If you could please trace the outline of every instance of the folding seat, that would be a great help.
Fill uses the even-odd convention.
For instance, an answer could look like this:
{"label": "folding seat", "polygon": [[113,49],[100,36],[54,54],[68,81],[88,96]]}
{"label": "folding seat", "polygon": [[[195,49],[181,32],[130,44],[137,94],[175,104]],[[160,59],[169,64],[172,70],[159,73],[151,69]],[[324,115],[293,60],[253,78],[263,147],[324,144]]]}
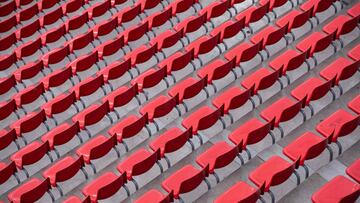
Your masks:
{"label": "folding seat", "polygon": [[184,35],[187,39],[187,43],[185,44],[188,44],[195,39],[196,39],[206,34],[206,28],[204,25],[206,21],[206,13],[202,13],[204,14],[196,16],[191,16],[183,20],[173,27],[175,31],[183,30]]}
{"label": "folding seat", "polygon": [[93,43],[94,39],[93,32],[94,31],[90,30],[88,32],[79,36],[77,36],[70,41],[68,43],[69,48],[70,52],[74,54],[77,57],[84,54],[91,52],[95,48]]}
{"label": "folding seat", "polygon": [[184,19],[190,15],[195,14],[199,9],[198,10],[198,5],[196,0],[177,0],[172,2],[168,5],[172,7],[173,15],[174,17],[175,15],[178,20],[178,22],[182,22]]}
{"label": "folding seat", "polygon": [[109,85],[112,90],[115,90],[120,87],[132,78],[130,73],[131,67],[131,62],[129,58],[128,60],[122,61],[115,61],[109,65],[103,68],[99,71],[98,70],[97,75],[103,75],[104,81],[105,83]]}
{"label": "folding seat", "polygon": [[62,46],[51,51],[50,51],[42,56],[41,60],[43,61],[45,67],[47,67],[53,70],[58,70],[56,69],[62,68],[67,64],[69,63],[71,59],[69,57],[70,53],[70,49],[68,44],[64,45],[66,46]]}
{"label": "folding seat", "polygon": [[245,18],[240,19],[242,20],[229,20],[214,28],[210,33],[211,36],[216,36],[219,32],[220,34],[220,40],[219,38],[220,43],[224,43],[228,49],[229,49],[235,45],[247,35],[242,30],[245,26]]}
{"label": "folding seat", "polygon": [[161,52],[165,57],[169,58],[173,56],[175,52],[183,48],[182,38],[183,36],[183,30],[173,31],[175,30],[166,30],[151,40],[150,43],[151,45],[156,44],[157,44],[157,52]]}
{"label": "folding seat", "polygon": [[96,25],[93,29],[94,38],[99,40],[101,43],[104,42],[105,42],[110,39],[114,39],[118,34],[117,28],[118,24],[118,20],[116,16],[111,18]]}
{"label": "folding seat", "polygon": [[51,187],[48,179],[41,180],[37,178],[33,178],[25,183],[24,183],[14,190],[8,194],[8,200],[11,202],[18,203],[26,201],[34,202],[39,201],[50,202],[54,201],[53,197],[50,191]]}
{"label": "folding seat", "polygon": [[[341,46],[343,47],[350,42],[355,39],[360,35],[355,31],[353,36],[350,35],[354,30],[358,30],[357,27],[359,19],[357,18],[352,18],[348,16],[344,15],[340,15],[334,19],[324,26],[322,30],[326,33],[328,34],[335,35],[336,39],[340,40]],[[350,36],[348,36],[349,33]]]}
{"label": "folding seat", "polygon": [[15,45],[17,41],[15,33],[12,33],[6,36],[1,38],[0,41],[0,52],[2,55],[5,54],[11,54],[14,49]]}
{"label": "folding seat", "polygon": [[111,2],[110,0],[106,0],[102,2],[98,2],[87,9],[88,14],[90,19],[95,23],[93,24],[97,24],[105,20],[110,18],[112,14],[110,8],[111,10]]}
{"label": "folding seat", "polygon": [[36,60],[38,61],[31,62],[17,69],[13,74],[15,78],[18,83],[22,83],[26,86],[39,82],[40,79],[44,77],[45,73],[50,72],[48,69],[44,69],[44,66],[42,61],[40,60]]}
{"label": "folding seat", "polygon": [[49,154],[47,153],[50,151],[49,146],[47,142],[43,143],[38,141],[36,141],[27,145],[23,148],[11,155],[10,159],[14,162],[15,162],[16,166],[19,170],[24,170],[26,174],[27,178],[31,176],[39,171],[43,168],[52,163],[54,158]]}
{"label": "folding seat", "polygon": [[40,25],[40,21],[41,20],[37,19],[36,20],[24,26],[23,26],[15,31],[16,36],[18,40],[22,40],[25,41],[37,39],[40,35],[40,31],[41,27]]}
{"label": "folding seat", "polygon": [[223,114],[223,107],[214,110],[207,106],[203,106],[182,120],[184,121],[180,124],[187,129],[192,129],[193,136],[194,135],[198,135],[199,141],[200,139],[200,144],[204,144],[202,136],[198,131],[200,131],[211,130],[210,134],[214,134],[220,130],[224,129],[225,127],[223,122],[221,122],[222,127],[219,129],[218,125],[214,126],[217,128],[212,128],[217,122],[219,120],[221,121],[221,117]]}
{"label": "folding seat", "polygon": [[359,3],[356,4],[352,6],[352,7],[348,9],[347,14],[353,17],[357,17],[355,18],[359,17],[360,5]]}
{"label": "folding seat", "polygon": [[186,52],[177,52],[169,57],[165,59],[158,64],[158,67],[162,68],[165,67],[167,68],[167,74],[172,76],[170,77],[172,77],[174,81],[179,81],[186,76],[193,72],[196,68],[192,62],[194,58],[194,52],[193,50]]}
{"label": "folding seat", "polygon": [[[331,0],[327,1],[321,0],[311,0],[302,4],[300,7],[301,10],[306,11],[310,10],[312,14],[312,17],[315,17],[317,22],[317,24],[319,24],[323,22],[330,17],[337,13],[338,9],[336,5],[332,4],[338,0]],[[332,6],[332,9],[329,8]]]}
{"label": "folding seat", "polygon": [[195,106],[201,102],[208,97],[208,92],[204,89],[203,91],[203,88],[207,86],[207,78],[197,79],[190,77],[173,86],[173,88],[168,91],[169,96],[176,97],[174,96],[178,95],[179,103],[183,104],[184,107],[186,112],[194,106]]}
{"label": "folding seat", "polygon": [[[192,192],[194,193],[199,190],[203,188],[204,187],[199,187],[203,184],[200,184],[205,180],[207,187],[206,189],[209,190],[210,186],[206,179],[204,178],[208,176],[208,168],[204,169],[200,169],[200,170],[191,165],[186,165],[171,175],[166,179],[161,184],[164,189],[169,193],[173,193],[175,199],[183,200],[183,198],[179,195],[186,193]],[[197,195],[200,196],[199,192],[196,192]]]}
{"label": "folding seat", "polygon": [[154,152],[155,151],[150,151],[143,148],[139,149],[123,160],[117,165],[117,170],[122,174],[126,174],[127,180],[131,181],[134,185],[136,190],[137,190],[155,178],[163,172],[163,167],[157,162],[159,157],[159,150]]}
{"label": "folding seat", "polygon": [[29,113],[23,117],[16,121],[11,124],[10,127],[11,129],[15,129],[18,137],[22,137],[25,143],[28,143],[34,140],[44,133],[49,131],[53,126],[54,124],[50,121],[46,119],[45,113],[42,109],[38,112],[33,112]]}
{"label": "folding seat", "polygon": [[246,89],[250,90],[252,96],[256,95],[257,96],[259,100],[259,104],[263,103],[265,101],[275,94],[283,89],[283,85],[281,81],[277,80],[279,79],[279,71],[274,71],[264,68],[260,68],[245,78],[241,83],[242,86]]}
{"label": "folding seat", "polygon": [[[235,63],[236,65],[240,65],[240,69],[241,71],[240,75],[242,75],[247,72],[252,68],[259,64],[263,59],[262,59],[260,53],[258,58],[257,56],[260,50],[261,44],[259,43],[255,44],[247,42],[242,42],[242,43],[233,48],[226,53],[225,53],[224,57],[229,61],[234,59],[235,57]],[[260,61],[259,59],[260,56]]]}
{"label": "folding seat", "polygon": [[[96,203],[94,202],[98,202],[98,200],[102,200],[107,199],[105,200],[112,201],[111,197],[114,196],[119,198],[122,197],[126,197],[130,195],[128,191],[128,189],[125,184],[126,182],[126,174],[122,174],[118,176],[111,172],[107,172],[92,181],[82,188],[82,192],[86,197],[90,197],[91,202]],[[112,200],[115,201],[115,199]]]}
{"label": "folding seat", "polygon": [[48,142],[49,144],[49,149],[54,150],[57,155],[61,157],[71,150],[78,146],[82,142],[82,138],[77,134],[80,132],[80,128],[78,123],[63,123],[54,128],[50,131],[42,136],[41,139],[44,142]]}
{"label": "folding seat", "polygon": [[115,12],[120,11],[129,7],[129,6],[133,6],[133,2],[130,2],[126,0],[115,0],[111,1],[111,6],[116,10],[112,13],[117,13]]}
{"label": "folding seat", "polygon": [[211,3],[201,10],[199,11],[199,15],[201,15],[204,13],[208,14],[207,15],[207,21],[210,21],[211,23],[211,28],[214,28],[228,20],[232,17],[232,14],[229,12],[227,12],[230,3],[226,0],[222,0],[220,1]]}
{"label": "folding seat", "polygon": [[69,88],[73,86],[73,81],[71,77],[72,77],[71,67],[67,67],[67,68],[56,70],[53,72],[42,78],[40,82],[43,83],[45,90],[51,92],[55,97],[64,92]]}
{"label": "folding seat", "polygon": [[329,202],[330,200],[333,202],[355,202],[358,198],[360,194],[360,185],[356,183],[341,175],[339,175],[332,179],[320,188],[314,193],[313,194],[311,198],[314,203]]}
{"label": "folding seat", "polygon": [[286,27],[286,32],[291,34],[293,39],[293,41],[300,38],[303,35],[312,29],[312,22],[310,21],[309,20],[311,16],[311,12],[312,10],[303,11],[297,10],[292,10],[286,14],[282,17],[280,18],[276,21],[276,25],[280,27]]}
{"label": "folding seat", "polygon": [[236,75],[232,70],[234,67],[234,60],[229,61],[221,59],[217,59],[201,68],[197,73],[197,75],[201,78],[207,78],[207,83],[213,85],[215,89],[221,89],[231,82],[235,80],[236,79]]}
{"label": "folding seat", "polygon": [[116,137],[112,136],[110,137],[106,137],[103,135],[97,135],[97,136],[89,140],[79,148],[76,150],[76,154],[79,156],[83,157],[83,159],[86,164],[90,164],[94,174],[103,169],[108,165],[118,159],[120,154],[117,150],[115,146],[116,144]]}
{"label": "folding seat", "polygon": [[[3,129],[1,130],[0,131],[0,140],[1,142],[0,147],[1,155],[1,159],[4,159],[8,157],[17,151],[18,151],[19,147],[19,143],[17,140],[16,132],[15,129],[7,130]],[[2,191],[1,188],[0,191]],[[0,184],[2,184],[1,182]]]}
{"label": "folding seat", "polygon": [[42,44],[50,50],[57,48],[61,44],[65,44],[68,38],[67,37],[66,27],[65,24],[61,24],[61,25],[55,28],[49,30],[45,33],[41,35]]}
{"label": "folding seat", "polygon": [[[192,136],[192,129],[190,129],[183,131],[176,127],[174,127],[169,129],[153,140],[149,143],[149,147],[154,151],[160,151],[160,159],[164,158],[167,164],[168,168],[169,168],[184,157],[191,153],[195,148],[194,144],[191,140]],[[188,145],[185,143],[189,143]]]}
{"label": "folding seat", "polygon": [[[123,86],[117,89],[105,96],[102,100],[102,102],[104,102],[108,101],[110,110],[115,112],[118,116],[118,120],[120,118],[120,114],[125,115],[126,115],[125,112],[120,111],[124,108],[129,109],[133,109],[130,107],[140,105],[140,103],[137,97],[138,91],[138,89],[136,85],[129,87]],[[127,105],[127,107],[123,106]]]}
{"label": "folding seat", "polygon": [[47,29],[55,28],[60,22],[62,25],[63,21],[62,19],[64,16],[63,11],[61,7],[58,7],[58,8],[50,12],[49,12],[42,17],[40,19],[40,23],[41,27],[45,27]]}
{"label": "folding seat", "polygon": [[138,25],[133,26],[128,28],[123,32],[125,44],[126,44],[134,48],[140,47],[141,45],[147,43],[150,39],[148,35],[148,30],[149,32],[148,25],[148,21],[145,21]]}
{"label": "folding seat", "polygon": [[[307,52],[300,52],[296,50],[290,49],[289,49],[279,55],[269,62],[269,67],[278,72],[279,72],[280,76],[285,76],[288,84],[295,80],[310,70],[310,68],[309,64],[306,60],[307,56]],[[305,69],[307,70],[303,70],[306,65]]]}
{"label": "folding seat", "polygon": [[[297,168],[300,166],[302,166],[306,172],[305,177],[306,179],[309,175],[309,169],[305,163],[306,160],[310,160],[315,158],[319,156],[327,147],[327,139],[325,139],[313,133],[309,132],[305,132],[305,133],[301,135],[298,137],[284,148],[283,149],[283,153],[289,158],[293,161],[295,162],[299,161],[299,166],[294,166]],[[332,156],[330,153],[330,161],[332,161]]]}
{"label": "folding seat", "polygon": [[59,0],[42,0],[38,2],[38,4],[39,10],[45,13],[44,11],[51,8],[56,5],[61,1]]}
{"label": "folding seat", "polygon": [[157,55],[156,54],[157,50],[157,46],[158,45],[155,44],[151,45],[143,45],[139,47],[132,51],[124,57],[125,60],[130,59],[131,61],[131,65],[136,68],[139,73],[141,73],[149,69],[149,67],[155,66],[159,61],[159,59]]}
{"label": "folding seat", "polygon": [[19,12],[16,15],[18,24],[27,24],[29,20],[33,18],[33,17],[37,17],[37,16],[39,13],[39,9],[37,4],[33,4],[33,5],[25,9],[23,9]]}
{"label": "folding seat", "polygon": [[271,131],[270,130],[271,127],[269,123],[264,123],[258,119],[254,118],[246,122],[237,128],[228,136],[229,140],[239,147],[239,151],[245,150],[248,156],[248,160],[252,159],[251,158],[251,153],[247,146],[255,144],[261,141],[262,141],[269,133],[272,139],[272,144],[276,143],[275,142],[275,138]]}
{"label": "folding seat", "polygon": [[[249,179],[259,187],[262,194],[267,191],[271,196],[272,202],[275,202],[275,196],[270,189],[271,186],[276,186],[281,184],[288,180],[293,173],[296,174],[294,169],[296,164],[297,163],[290,163],[282,158],[278,156],[273,156],[267,160],[255,169],[249,173]],[[298,180],[298,185],[299,183],[299,178]]]}
{"label": "folding seat", "polygon": [[348,107],[353,111],[358,114],[360,114],[360,96],[358,96],[356,97],[348,103]]}
{"label": "folding seat", "polygon": [[152,15],[157,12],[159,11],[163,11],[165,8],[164,4],[167,5],[167,2],[163,2],[162,0],[141,0],[136,3],[141,5],[141,12],[145,14],[144,15],[148,16]]}
{"label": "folding seat", "polygon": [[99,63],[98,54],[96,50],[89,53],[78,57],[67,65],[67,66],[71,66],[73,75],[75,75],[80,79],[78,80],[83,80],[93,75],[100,69],[99,67]]}
{"label": "folding seat", "polygon": [[1,129],[5,128],[7,125],[11,123],[11,121],[14,121],[19,118],[20,115],[17,112],[17,107],[15,102],[16,101],[12,99],[8,101],[4,101],[0,102],[0,113],[1,111],[0,118],[1,123],[0,125]]}
{"label": "folding seat", "polygon": [[46,179],[48,179],[52,187],[56,187],[61,193],[61,194],[65,194],[77,186],[83,181],[87,179],[87,174],[82,168],[84,165],[83,157],[82,156],[74,158],[75,157],[68,156],[58,161],[48,168],[42,172],[42,176]]}
{"label": "folding seat", "polygon": [[17,0],[15,1],[18,8],[20,8],[29,4],[34,0]]}
{"label": "folding seat", "polygon": [[[319,111],[333,101],[336,97],[331,88],[332,80],[326,81],[316,77],[311,77],[301,84],[299,85],[291,91],[291,95],[299,101],[302,101],[303,105],[303,107],[307,106],[310,108],[311,112],[311,116],[318,112]],[[329,95],[330,97],[332,99],[329,99]]]}
{"label": "folding seat", "polygon": [[103,60],[108,64],[115,63],[113,62],[118,63],[117,60],[119,60],[125,53],[122,49],[124,46],[124,36],[122,35],[110,40],[109,40],[105,42],[98,46],[97,47],[97,54],[98,52],[99,59]]}
{"label": "folding seat", "polygon": [[170,31],[172,27],[171,19],[172,17],[172,7],[168,6],[160,11],[155,12],[143,20],[144,21],[148,21],[149,30],[151,30],[155,36],[157,36],[166,31]]}
{"label": "folding seat", "polygon": [[[167,87],[166,81],[164,81],[167,74],[166,73],[166,68],[161,68],[157,69],[151,68],[140,75],[131,81],[131,85],[133,85],[137,84],[138,90],[138,92],[145,92],[145,94],[151,98],[151,97],[155,95],[161,91],[166,89]],[[152,91],[156,91],[156,93],[154,92]]]}
{"label": "folding seat", "polygon": [[200,165],[204,169],[209,168],[209,174],[213,174],[215,178],[217,183],[218,183],[224,178],[240,167],[240,165],[236,163],[234,164],[235,159],[238,155],[241,160],[242,164],[243,161],[239,154],[239,149],[237,146],[231,145],[223,141],[219,141],[213,145],[205,151],[199,155],[198,155],[196,159],[196,163]]}
{"label": "folding seat", "polygon": [[[108,134],[116,137],[118,142],[123,144],[125,146],[126,150],[127,151],[137,145],[144,140],[151,136],[151,132],[149,128],[147,127],[148,121],[147,114],[140,116],[134,115],[130,115],[116,124],[108,130]],[[129,139],[129,142],[125,141]]]}
{"label": "folding seat", "polygon": [[336,49],[332,43],[334,36],[334,34],[326,34],[319,32],[313,32],[296,45],[296,48],[301,51],[307,53],[307,57],[311,57],[315,60],[315,64],[318,64],[325,60],[329,57],[336,52]]}
{"label": "folding seat", "polygon": [[10,189],[10,187],[13,187],[18,185],[19,184],[18,177],[16,174],[17,170],[15,163],[12,161],[10,163],[6,163],[0,162],[0,189],[1,193]]}
{"label": "folding seat", "polygon": [[276,26],[272,26],[270,25],[260,31],[251,37],[250,41],[255,44],[259,43],[261,44],[260,49],[260,50],[264,50],[266,54],[267,59],[268,58],[287,46],[288,42],[286,38],[285,37],[287,27],[282,27],[280,28]]}
{"label": "folding seat", "polygon": [[74,115],[79,112],[79,108],[76,103],[76,99],[75,92],[72,92],[68,94],[61,94],[57,96],[53,99],[44,104],[41,108],[44,109],[45,112],[48,117],[55,120],[56,123],[60,123],[66,119],[70,115]]}
{"label": "folding seat", "polygon": [[[238,114],[238,110],[242,111],[239,108],[245,105],[250,104],[251,106],[249,110],[253,109],[255,106],[251,98],[251,93],[250,89],[247,89],[243,90],[240,88],[235,86],[227,89],[221,94],[213,99],[212,103],[215,107],[219,108],[224,105],[224,114],[225,114],[229,115],[232,124],[236,119],[237,121]],[[246,105],[245,108],[247,107]]]}
{"label": "folding seat", "polygon": [[81,7],[85,5],[85,0],[71,0],[62,5],[62,7],[64,15],[69,16],[67,17],[72,17],[74,13],[77,13],[82,11],[83,7]]}
{"label": "folding seat", "polygon": [[1,102],[3,102],[9,99],[15,94],[19,91],[16,86],[17,84],[16,80],[14,75],[10,75],[10,77],[4,77],[0,79],[0,88]]}
{"label": "folding seat", "polygon": [[100,131],[101,131],[103,127],[112,124],[113,122],[112,118],[107,115],[109,113],[109,109],[108,104],[106,101],[105,103],[99,104],[93,104],[88,107],[79,113],[72,117],[72,121],[75,122],[79,122],[79,125],[80,129],[85,130],[89,136],[94,135]]}
{"label": "folding seat", "polygon": [[17,48],[15,50],[18,60],[20,60],[24,61],[25,64],[31,62],[40,57],[41,57],[44,52],[43,49],[41,39],[40,37],[33,41],[32,40],[23,44]]}
{"label": "folding seat", "polygon": [[84,12],[79,15],[74,16],[65,22],[66,27],[66,31],[72,36],[76,36],[79,34],[83,34],[87,33],[89,28],[90,28],[87,23],[90,21],[87,12]]}
{"label": "folding seat", "polygon": [[14,27],[18,24],[17,23],[16,15],[14,15],[6,19],[1,21],[0,24],[0,33],[4,33],[8,34],[15,29],[17,29]]}
{"label": "folding seat", "polygon": [[358,115],[355,116],[348,112],[342,109],[339,109],[339,110],[329,116],[323,120],[316,126],[316,130],[323,136],[327,138],[328,140],[328,144],[330,144],[334,142],[338,145],[339,151],[339,156],[342,152],[342,148],[341,144],[338,140],[338,138],[345,136],[351,133],[356,129],[359,124],[360,120],[360,116]]}
{"label": "folding seat", "polygon": [[352,178],[359,183],[360,183],[360,159],[357,159],[357,160],[353,162],[350,166],[348,166],[346,170],[346,174],[348,175]]}
{"label": "folding seat", "polygon": [[147,203],[149,200],[150,198],[153,202],[164,203],[169,203],[173,201],[172,193],[165,195],[157,190],[156,189],[152,189],[148,191],[143,195],[137,199],[136,198],[135,203]]}
{"label": "folding seat", "polygon": [[0,8],[0,17],[4,17],[16,11],[16,5],[15,1],[8,1],[8,2],[1,5]]}
{"label": "folding seat", "polygon": [[[285,124],[282,126],[280,126],[280,122],[286,122],[295,119],[294,122],[296,125],[300,125],[301,123],[305,121],[306,117],[302,111],[301,109],[302,105],[302,101],[294,101],[291,99],[287,97],[282,97],[282,98],[273,103],[265,109],[261,111],[261,117],[271,124],[272,129],[277,128],[279,128],[280,132],[280,136],[283,137],[285,133],[285,131],[287,131],[296,127],[297,126],[289,125],[289,123]],[[299,112],[303,115],[300,117],[302,117],[301,121],[297,121],[300,120],[296,118]]]}
{"label": "folding seat", "polygon": [[106,88],[103,88],[104,84],[103,75],[98,75],[100,76],[93,77],[89,77],[86,79],[82,81],[70,89],[70,92],[73,91],[75,92],[76,98],[78,101],[79,99],[82,104],[84,108],[85,107],[106,95],[107,95],[108,92],[104,90]]}
{"label": "folding seat", "polygon": [[188,52],[194,49],[194,57],[198,60],[199,60],[201,64],[205,64],[209,62],[213,59],[220,55],[223,50],[220,50],[217,46],[218,42],[219,44],[219,39],[220,35],[215,35],[217,36],[203,36],[194,41],[185,47],[185,50]]}
{"label": "folding seat", "polygon": [[265,21],[269,22],[271,20],[270,19],[267,15],[268,11],[269,13],[270,5],[270,1],[268,1],[268,2],[262,5],[254,6],[252,6],[241,12],[237,15],[236,14],[235,18],[237,21],[241,21],[244,17],[245,19],[245,23],[246,27],[249,27],[251,33],[255,33],[257,31],[262,27],[263,27],[268,24],[266,23],[265,25],[264,22],[260,21],[261,19],[266,18],[267,20]]}
{"label": "folding seat", "polygon": [[[141,4],[137,3],[135,5],[126,7],[120,10],[116,15],[118,19],[118,24],[122,26],[123,28],[124,29],[134,26],[140,23],[141,19],[139,16],[142,12],[141,11]],[[144,22],[141,23],[144,24]]]}
{"label": "folding seat", "polygon": [[221,203],[226,202],[230,203],[241,202],[256,202],[260,197],[260,190],[251,186],[247,183],[242,181],[238,181],[238,182],[219,196],[214,200],[214,203]]}
{"label": "folding seat", "polygon": [[16,94],[12,97],[15,101],[18,108],[22,108],[27,112],[33,110],[48,101],[47,95],[45,95],[45,91],[44,86],[42,83],[37,83],[39,84],[32,85],[22,90]]}
{"label": "folding seat", "polygon": [[144,105],[140,108],[139,112],[143,115],[148,114],[148,117],[149,121],[154,123],[158,130],[162,129],[164,127],[176,118],[181,115],[181,113],[177,107],[177,97],[172,97],[161,95],[160,95]]}
{"label": "folding seat", "polygon": [[332,81],[332,85],[338,87],[340,91],[340,95],[349,90],[354,85],[352,81],[357,79],[356,75],[359,64],[359,62],[353,62],[353,61],[343,57],[339,57],[334,61],[320,71],[320,76],[329,81]]}
{"label": "folding seat", "polygon": [[348,52],[348,56],[353,60],[357,62],[359,62],[360,60],[360,53],[359,55],[360,51],[359,53],[360,49],[360,44],[357,44],[359,45],[355,45],[357,46],[353,48]]}

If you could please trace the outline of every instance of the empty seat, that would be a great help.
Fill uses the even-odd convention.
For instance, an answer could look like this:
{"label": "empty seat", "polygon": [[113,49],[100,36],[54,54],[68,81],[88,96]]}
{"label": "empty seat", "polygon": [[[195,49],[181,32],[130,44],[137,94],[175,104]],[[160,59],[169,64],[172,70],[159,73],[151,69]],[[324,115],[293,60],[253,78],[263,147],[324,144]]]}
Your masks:
{"label": "empty seat", "polygon": [[46,194],[50,187],[49,179],[47,179],[41,180],[37,178],[33,178],[22,185],[13,191],[8,194],[8,197],[9,201],[19,203],[25,201],[35,202],[36,201],[43,198],[44,195],[47,195],[48,197],[42,201],[54,201],[48,196],[50,195]]}
{"label": "empty seat", "polygon": [[292,174],[294,170],[295,165],[294,163],[290,163],[282,158],[278,156],[274,156],[269,159],[263,163],[249,174],[249,179],[254,182],[257,186],[262,188],[264,190],[261,192],[269,192],[271,186],[275,186],[280,184],[286,181]]}
{"label": "empty seat", "polygon": [[241,202],[255,202],[259,199],[260,195],[260,191],[258,189],[251,186],[247,183],[242,181],[240,181],[227,190],[222,194],[216,198],[214,202],[217,203],[221,203],[226,202],[230,203]]}
{"label": "empty seat", "polygon": [[191,165],[187,165],[177,171],[162,182],[162,186],[168,193],[173,192],[175,200],[180,198],[180,194],[189,192],[193,190],[198,187],[208,174],[208,170],[204,169],[200,170]]}
{"label": "empty seat", "polygon": [[88,184],[82,189],[82,193],[86,196],[90,197],[92,203],[93,202],[98,202],[98,200],[102,200],[110,197],[116,193],[126,182],[126,175],[125,173],[119,176],[118,176],[111,172],[107,172],[92,181]]}
{"label": "empty seat", "polygon": [[357,127],[359,123],[359,115],[355,116],[348,112],[342,109],[339,109],[339,110],[332,114],[326,118],[316,126],[316,130],[323,135],[323,136],[328,138],[330,142],[335,142],[337,141],[339,137],[345,136],[349,134],[354,131]]}
{"label": "empty seat", "polygon": [[359,196],[360,194],[360,185],[355,183],[347,178],[343,176],[337,176],[331,180],[324,185],[320,188],[313,194],[311,198],[314,203],[329,202],[355,202]]}

